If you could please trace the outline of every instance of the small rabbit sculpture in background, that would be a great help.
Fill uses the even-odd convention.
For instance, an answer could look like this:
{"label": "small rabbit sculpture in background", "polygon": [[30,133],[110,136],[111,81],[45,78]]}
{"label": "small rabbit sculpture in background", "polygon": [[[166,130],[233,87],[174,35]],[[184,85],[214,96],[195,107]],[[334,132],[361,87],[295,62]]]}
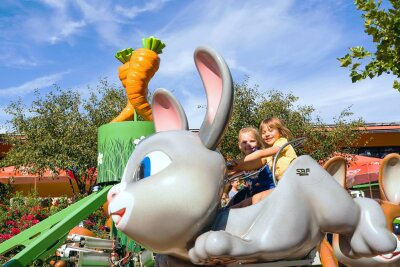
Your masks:
{"label": "small rabbit sculpture in background", "polygon": [[[388,252],[395,248],[396,242],[387,228],[381,209],[375,201],[367,199],[353,200],[328,172],[309,156],[302,156],[293,161],[282,177],[278,186],[269,196],[258,203],[249,207],[218,211],[226,169],[224,159],[216,150],[229,120],[233,103],[233,87],[231,75],[223,58],[213,48],[201,47],[194,52],[194,60],[203,82],[207,97],[207,108],[204,120],[198,134],[188,131],[187,119],[181,106],[171,93],[163,89],[156,90],[153,99],[153,117],[157,133],[142,140],[137,146],[127,164],[120,184],[113,187],[108,194],[109,211],[118,229],[150,250],[167,256],[164,264],[160,261],[159,266],[220,265],[237,261],[244,263],[251,262],[276,261],[283,259],[301,259],[321,243],[326,232],[339,233],[342,237],[345,253],[352,257],[373,255]],[[142,170],[141,166],[145,159],[151,171],[146,176]],[[375,221],[365,220],[368,216],[373,217]]]}
{"label": "small rabbit sculpture in background", "polygon": [[340,246],[338,238],[334,236],[333,246],[335,254],[339,261],[340,262],[352,267],[395,267],[400,266],[400,232],[399,223],[395,223],[395,219],[400,219],[400,155],[392,153],[386,156],[382,161],[379,174],[379,185],[381,196],[381,207],[386,218],[386,222],[390,230],[392,230],[397,242],[397,248],[390,253],[383,254],[368,258],[364,257],[358,258],[351,258],[345,255]]}

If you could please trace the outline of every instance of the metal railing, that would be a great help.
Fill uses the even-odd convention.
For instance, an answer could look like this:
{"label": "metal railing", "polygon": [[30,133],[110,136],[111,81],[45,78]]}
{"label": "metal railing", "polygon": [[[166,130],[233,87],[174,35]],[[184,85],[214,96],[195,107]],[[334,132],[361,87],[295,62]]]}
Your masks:
{"label": "metal railing", "polygon": [[276,169],[276,166],[279,155],[283,150],[283,149],[289,145],[292,145],[293,148],[299,147],[299,146],[303,144],[303,143],[306,139],[306,137],[302,137],[290,141],[286,143],[281,147],[280,148],[274,157],[273,165],[272,170],[273,179],[275,186],[278,184],[275,173]]}

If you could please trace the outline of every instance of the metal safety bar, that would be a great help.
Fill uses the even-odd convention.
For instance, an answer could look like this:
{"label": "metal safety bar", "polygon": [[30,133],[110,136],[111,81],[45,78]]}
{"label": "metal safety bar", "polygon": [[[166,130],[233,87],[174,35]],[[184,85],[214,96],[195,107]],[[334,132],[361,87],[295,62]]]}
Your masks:
{"label": "metal safety bar", "polygon": [[303,144],[303,143],[306,139],[306,137],[302,137],[290,141],[286,143],[281,147],[280,148],[274,157],[273,165],[272,169],[273,179],[275,186],[277,186],[278,182],[275,175],[277,160],[279,156],[279,155],[283,150],[283,149],[289,145],[292,145],[293,148],[295,148]]}

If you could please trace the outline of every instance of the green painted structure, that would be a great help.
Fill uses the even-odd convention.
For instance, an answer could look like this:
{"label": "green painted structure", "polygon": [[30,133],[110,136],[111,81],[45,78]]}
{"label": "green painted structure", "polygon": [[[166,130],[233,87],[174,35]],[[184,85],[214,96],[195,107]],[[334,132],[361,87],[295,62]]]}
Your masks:
{"label": "green painted structure", "polygon": [[[97,184],[115,184],[120,182],[122,176],[127,162],[136,146],[142,139],[154,133],[155,131],[153,122],[135,120],[135,121],[118,122],[106,124],[99,127],[98,134],[98,173]],[[114,239],[118,238],[120,245],[124,246],[129,251],[134,252],[138,252],[143,249],[132,240],[113,226],[112,234]]]}
{"label": "green painted structure", "polygon": [[127,121],[125,122],[110,123],[101,126],[98,130],[98,173],[97,184],[112,183],[116,183],[120,182],[126,164],[131,154],[139,141],[145,137],[155,133],[153,122],[143,121]]}

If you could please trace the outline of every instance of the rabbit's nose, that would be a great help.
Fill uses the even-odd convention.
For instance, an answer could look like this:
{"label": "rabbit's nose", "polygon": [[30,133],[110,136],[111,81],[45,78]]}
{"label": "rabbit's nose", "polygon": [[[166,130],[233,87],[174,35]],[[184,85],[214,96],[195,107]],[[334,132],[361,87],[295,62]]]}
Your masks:
{"label": "rabbit's nose", "polygon": [[113,186],[108,193],[107,198],[107,199],[109,203],[123,190],[124,186],[120,184],[116,184],[118,185]]}
{"label": "rabbit's nose", "polygon": [[107,196],[107,199],[109,203],[118,195],[118,192],[113,190],[110,190],[110,191]]}

